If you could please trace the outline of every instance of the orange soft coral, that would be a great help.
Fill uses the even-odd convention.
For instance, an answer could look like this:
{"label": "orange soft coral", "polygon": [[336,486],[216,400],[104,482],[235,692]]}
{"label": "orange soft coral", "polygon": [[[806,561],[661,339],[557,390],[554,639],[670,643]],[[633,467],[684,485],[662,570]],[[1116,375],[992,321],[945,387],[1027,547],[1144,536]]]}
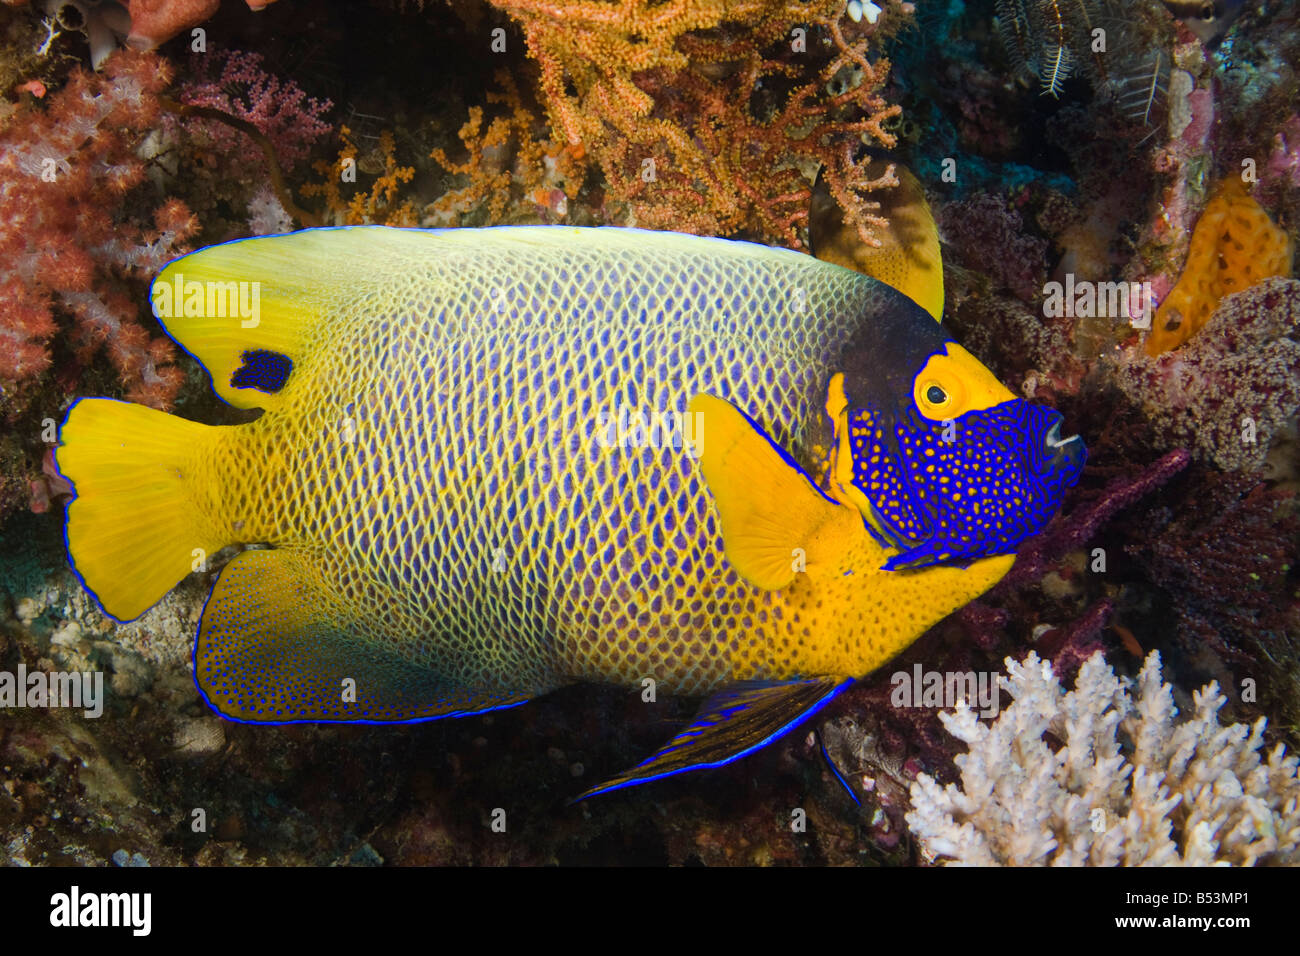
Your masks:
{"label": "orange soft coral", "polygon": [[[322,215],[325,223],[335,225],[381,224],[396,226],[415,226],[418,218],[410,200],[397,201],[401,185],[410,182],[415,174],[414,168],[397,164],[396,145],[392,132],[384,131],[380,134],[377,147],[366,155],[360,157],[349,128],[343,125],[339,130],[340,148],[337,163],[317,161],[313,167],[322,178],[321,182],[304,185],[301,189],[303,196],[323,198],[326,207]],[[357,170],[374,179],[367,188],[360,186],[345,198],[338,184],[345,180],[344,172],[350,169],[353,174],[346,182],[355,183]]]}
{"label": "orange soft coral", "polygon": [[485,206],[488,223],[554,221],[567,215],[568,201],[577,197],[586,173],[583,148],[541,135],[541,125],[524,101],[513,77],[502,69],[495,74],[499,90],[486,93],[487,103],[505,108],[506,112],[486,122],[482,107],[470,107],[468,120],[458,132],[469,158],[464,162],[453,161],[441,147],[432,151],[432,158],[452,175],[468,180],[464,187],[450,190],[426,210],[434,225],[468,225],[461,217]]}
{"label": "orange soft coral", "polygon": [[1207,323],[1224,296],[1246,289],[1268,278],[1291,275],[1293,245],[1288,234],[1273,224],[1264,210],[1249,194],[1239,176],[1230,176],[1220,184],[1207,205],[1194,230],[1182,277],[1158,309],[1152,331],[1146,342],[1146,353],[1155,356],[1180,346]]}
{"label": "orange soft coral", "polygon": [[813,174],[821,166],[832,194],[864,241],[874,245],[882,222],[870,193],[893,182],[864,177],[854,158],[861,142],[892,148],[895,138],[882,125],[901,111],[882,97],[889,61],[868,54],[879,39],[901,28],[913,5],[893,0],[870,23],[846,22],[844,0],[488,0],[518,21],[539,71],[538,97],[550,118],[554,140],[604,174],[606,221],[713,235],[744,233],[749,237],[798,247]]}

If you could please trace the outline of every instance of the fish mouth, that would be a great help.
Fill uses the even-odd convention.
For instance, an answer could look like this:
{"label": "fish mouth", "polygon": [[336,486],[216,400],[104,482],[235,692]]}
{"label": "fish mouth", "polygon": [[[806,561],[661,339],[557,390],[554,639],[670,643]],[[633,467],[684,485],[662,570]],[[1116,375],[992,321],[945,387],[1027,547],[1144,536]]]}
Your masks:
{"label": "fish mouth", "polygon": [[1049,453],[1054,456],[1071,443],[1080,441],[1080,436],[1075,434],[1063,439],[1060,436],[1061,419],[1058,419],[1047,432],[1045,439],[1045,446]]}
{"label": "fish mouth", "polygon": [[1062,419],[1059,415],[1046,433],[1043,442],[1043,450],[1050,468],[1064,470],[1075,475],[1081,470],[1086,453],[1085,447],[1078,433],[1062,439],[1060,434]]}

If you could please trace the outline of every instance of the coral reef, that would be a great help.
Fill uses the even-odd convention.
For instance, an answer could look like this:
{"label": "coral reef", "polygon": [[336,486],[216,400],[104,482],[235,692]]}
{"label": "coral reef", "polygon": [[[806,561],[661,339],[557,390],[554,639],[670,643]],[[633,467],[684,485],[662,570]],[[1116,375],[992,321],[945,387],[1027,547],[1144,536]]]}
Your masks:
{"label": "coral reef", "polygon": [[1054,0],[996,0],[997,27],[1018,74],[1036,77],[1044,95],[1060,99],[1067,80],[1078,73],[1088,76],[1101,92],[1113,100],[1121,113],[1146,125],[1163,107],[1170,61],[1167,39],[1172,32],[1167,19],[1147,5],[1118,3],[1113,0],[1075,0],[1067,3]]}
{"label": "coral reef", "polygon": [[[268,73],[261,54],[224,49],[212,54],[193,57],[190,76],[177,90],[177,99],[182,103],[219,110],[253,125],[269,140],[283,169],[288,172],[305,159],[316,142],[333,129],[323,118],[333,107],[332,102],[309,97],[296,83]],[[206,150],[224,157],[232,164],[237,164],[247,155],[246,142],[234,129],[199,118],[187,122],[187,130]],[[261,173],[259,156],[251,173]]]}
{"label": "coral reef", "polygon": [[1294,582],[1300,566],[1300,512],[1294,495],[1248,472],[1222,473],[1204,466],[1183,477],[1182,482],[1195,489],[1193,504],[1176,510],[1157,502],[1133,520],[1123,551],[1138,561],[1142,574],[1164,593],[1160,616],[1176,625],[1175,647],[1187,661],[1202,661],[1216,657],[1257,680],[1260,709],[1276,718],[1276,726],[1292,730],[1300,725],[1300,627],[1300,595]]}
{"label": "coral reef", "polygon": [[157,202],[150,225],[129,213],[128,199],[145,178],[145,163],[135,152],[159,116],[158,94],[170,79],[167,63],[150,55],[121,53],[110,59],[102,76],[76,71],[66,86],[40,103],[25,103],[9,116],[0,134],[0,165],[5,181],[0,190],[0,277],[7,305],[0,336],[6,341],[0,360],[0,378],[6,382],[2,412],[10,418],[22,408],[23,398],[51,367],[50,343],[64,317],[75,330],[67,336],[76,365],[85,365],[102,349],[115,368],[128,398],[163,408],[173,399],[182,379],[171,344],[142,324],[141,286],[131,287],[125,280],[146,281],[184,248],[196,225],[184,204],[174,198]]}
{"label": "coral reef", "polygon": [[1261,176],[1261,191],[1272,192],[1285,188],[1300,189],[1300,115],[1295,115],[1275,134],[1270,153]]}
{"label": "coral reef", "polygon": [[[341,144],[336,163],[317,161],[314,166],[322,181],[305,184],[301,190],[304,196],[324,199],[328,223],[337,225],[377,224],[399,226],[417,225],[417,214],[411,199],[397,200],[402,184],[411,181],[415,172],[412,167],[399,165],[396,158],[396,147],[391,132],[381,132],[376,149],[372,155],[378,162],[358,163],[358,149],[351,139],[351,130],[345,125],[338,130]],[[369,189],[359,185],[345,198],[339,184],[349,179],[340,170],[359,170],[364,164],[365,174],[370,178]]]}
{"label": "coral reef", "polygon": [[[215,15],[220,7],[220,0],[129,0],[130,32],[127,41],[132,48],[143,51],[150,51],[183,31],[202,23]],[[260,10],[275,0],[244,0],[250,10]]]}
{"label": "coral reef", "polygon": [[[97,70],[115,46],[117,38],[123,38],[131,48],[141,52],[149,52],[183,31],[196,26],[212,18],[220,7],[220,0],[103,0],[39,0],[38,4],[49,15],[57,17],[63,7],[74,7],[81,18],[80,27],[87,33],[91,48],[93,65]],[[250,10],[261,10],[275,0],[244,0]],[[10,6],[24,5],[28,0],[3,0]]]}
{"label": "coral reef", "polygon": [[150,51],[182,31],[205,21],[215,15],[220,6],[220,0],[129,0],[131,29],[128,41],[133,48],[143,51]]}
{"label": "coral reef", "polygon": [[[91,66],[97,71],[130,32],[131,18],[124,4],[113,0],[39,0],[39,6],[47,16],[52,41],[56,33],[76,30],[85,34],[89,49]],[[73,11],[73,16],[68,15],[69,10]]]}
{"label": "coral reef", "polygon": [[[881,224],[873,213],[869,193],[890,183],[864,180],[854,163],[853,152],[861,137],[891,147],[895,139],[882,125],[900,111],[879,94],[889,68],[885,59],[868,60],[868,37],[898,21],[909,5],[893,2],[874,24],[844,24],[845,5],[839,1],[722,4],[707,0],[675,0],[657,5],[646,0],[560,0],[494,0],[521,25],[529,51],[540,67],[540,95],[558,137],[602,171],[611,202],[627,206],[627,224],[719,235],[744,231],[766,240],[802,245],[796,225],[806,219],[811,177],[803,170],[822,164],[830,191],[866,239]],[[824,35],[834,50],[829,58],[814,53]],[[815,54],[818,62],[810,77],[805,61]],[[764,91],[767,102],[753,103],[754,91]]]}
{"label": "coral reef", "polygon": [[962,784],[940,787],[930,775],[920,774],[911,789],[912,810],[906,820],[929,858],[971,865],[1126,865],[1293,864],[1300,861],[1300,778],[1297,759],[1278,744],[1262,759],[1265,723],[1221,725],[1217,716],[1226,699],[1214,682],[1193,695],[1193,712],[1180,722],[1170,685],[1162,682],[1159,654],[1151,653],[1139,673],[1135,698],[1098,653],[1081,666],[1073,691],[1065,692],[1052,668],[1032,652],[1019,665],[1009,657],[1000,684],[1014,699],[990,726],[980,722],[968,706],[941,716],[947,730],[970,748],[956,759]]}
{"label": "coral reef", "polygon": [[[1026,230],[1020,211],[1002,196],[984,191],[944,206],[938,220],[942,236],[963,263],[970,267],[983,266],[996,282],[998,288],[1005,288],[1024,301],[1032,301],[1039,297],[1046,271],[1047,242]],[[996,247],[1006,252],[994,262],[988,262],[987,250]]]}
{"label": "coral reef", "polygon": [[1264,462],[1274,436],[1300,409],[1300,280],[1273,278],[1226,298],[1202,331],[1185,346],[1152,359],[1134,349],[1114,360],[1114,382],[1145,413],[1159,448],[1183,444],[1224,469],[1258,469]]}
{"label": "coral reef", "polygon": [[452,161],[442,147],[434,150],[431,157],[452,174],[469,180],[465,187],[449,190],[428,209],[436,224],[460,223],[462,214],[484,208],[488,222],[508,222],[507,207],[526,208],[530,203],[548,219],[565,219],[569,201],[576,198],[587,173],[579,149],[538,135],[536,118],[523,102],[516,84],[509,74],[500,70],[495,78],[500,90],[487,93],[487,103],[506,107],[505,115],[494,117],[483,130],[484,113],[480,107],[471,107],[469,119],[457,134],[469,157],[463,164]]}

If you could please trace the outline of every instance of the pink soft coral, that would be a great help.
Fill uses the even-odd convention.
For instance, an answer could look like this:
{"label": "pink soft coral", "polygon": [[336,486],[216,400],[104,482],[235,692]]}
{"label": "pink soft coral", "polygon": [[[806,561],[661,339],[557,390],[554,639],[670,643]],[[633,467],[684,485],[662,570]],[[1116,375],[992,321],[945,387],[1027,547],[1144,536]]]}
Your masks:
{"label": "pink soft coral", "polygon": [[73,321],[68,341],[81,362],[102,349],[108,355],[130,399],[162,407],[171,402],[183,378],[172,362],[176,352],[166,338],[152,337],[141,321],[141,293],[123,280],[148,278],[183,250],[183,243],[195,231],[194,219],[180,200],[167,200],[154,210],[151,226],[131,216],[126,199],[144,177],[145,166],[135,150],[159,117],[157,95],[170,80],[165,63],[155,56],[122,52],[109,58],[103,76],[76,70],[67,85],[40,104],[30,102],[16,109],[0,137],[0,293],[6,305],[0,324],[0,374],[7,413],[13,414],[14,385],[38,380],[52,364],[48,346],[63,316]]}
{"label": "pink soft coral", "polygon": [[[178,99],[189,105],[214,108],[253,124],[271,141],[282,167],[290,169],[307,155],[314,143],[333,128],[321,118],[333,106],[330,101],[311,98],[292,81],[274,76],[263,68],[263,57],[255,52],[223,51],[213,55],[194,58],[193,67],[195,78],[181,86]],[[246,136],[228,126],[203,119],[189,120],[188,125],[202,129],[216,151],[236,162],[248,153]],[[261,156],[255,156],[249,175],[259,175],[263,169]]]}

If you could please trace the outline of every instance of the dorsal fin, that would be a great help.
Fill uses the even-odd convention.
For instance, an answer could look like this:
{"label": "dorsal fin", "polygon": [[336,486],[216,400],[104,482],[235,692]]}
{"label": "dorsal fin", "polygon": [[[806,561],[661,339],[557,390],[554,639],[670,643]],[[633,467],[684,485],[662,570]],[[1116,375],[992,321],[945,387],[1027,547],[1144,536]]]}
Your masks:
{"label": "dorsal fin", "polygon": [[[906,295],[938,320],[942,317],[944,298],[942,259],[937,230],[919,181],[901,164],[893,163],[899,183],[898,187],[874,191],[870,197],[881,204],[879,214],[888,220],[888,228],[877,234],[882,244],[876,248],[863,242],[856,227],[845,224],[842,210],[830,192],[823,176],[819,176],[811,201],[809,225],[810,242],[816,258],[860,272],[885,283]],[[891,162],[875,156],[867,164],[863,174],[870,179],[882,176]]]}
{"label": "dorsal fin", "polygon": [[[462,256],[467,264],[478,255],[546,249],[599,250],[603,253],[647,250],[764,259],[775,265],[806,265],[806,257],[793,251],[725,240],[635,229],[552,226],[512,226],[483,229],[403,229],[378,226],[309,229],[286,235],[243,239],[208,247],[173,261],[156,278],[150,293],[156,314],[174,340],[208,369],[219,397],[240,408],[276,409],[293,385],[295,372],[314,359],[313,338],[327,339],[343,322],[356,320],[359,305],[375,289],[410,289],[411,306],[432,300],[438,275],[456,274],[457,268],[447,266],[447,257]],[[502,286],[518,277],[505,275]]]}

